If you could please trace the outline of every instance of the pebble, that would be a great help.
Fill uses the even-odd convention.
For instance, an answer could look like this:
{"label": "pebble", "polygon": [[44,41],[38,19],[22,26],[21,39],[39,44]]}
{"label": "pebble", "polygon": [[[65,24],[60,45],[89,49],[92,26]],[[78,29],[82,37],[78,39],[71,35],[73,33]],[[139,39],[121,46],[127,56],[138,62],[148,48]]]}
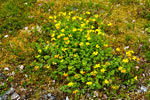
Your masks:
{"label": "pebble", "polygon": [[0,73],[0,78],[5,79],[6,79],[5,75],[1,72]]}
{"label": "pebble", "polygon": [[123,48],[125,49],[125,50],[129,48],[129,46],[127,46]]}
{"label": "pebble", "polygon": [[47,100],[48,99],[47,94],[46,96],[44,93],[43,98]]}
{"label": "pebble", "polygon": [[147,92],[147,88],[145,86],[141,86],[140,90],[141,88],[141,92]]}
{"label": "pebble", "polygon": [[11,100],[15,100],[20,97],[19,96],[16,92],[11,95]]}
{"label": "pebble", "polygon": [[52,97],[50,96],[53,94],[49,93],[47,95],[48,97]]}
{"label": "pebble", "polygon": [[28,27],[23,28],[26,30],[28,30]]}
{"label": "pebble", "polygon": [[8,95],[9,95],[15,92],[15,89],[14,88],[10,88],[6,93]]}
{"label": "pebble", "polygon": [[8,71],[10,69],[7,67],[5,67],[4,70]]}
{"label": "pebble", "polygon": [[21,69],[19,70],[21,70],[25,67],[22,65],[17,66]]}
{"label": "pebble", "polygon": [[66,100],[69,100],[69,98],[70,97],[66,96]]}
{"label": "pebble", "polygon": [[0,100],[3,100],[2,96],[1,98],[0,96]]}
{"label": "pebble", "polygon": [[50,98],[51,100],[55,100],[55,96],[51,96]]}
{"label": "pebble", "polygon": [[6,38],[9,36],[7,35],[3,36]]}
{"label": "pebble", "polygon": [[97,98],[99,95],[97,91],[94,91],[94,94]]}

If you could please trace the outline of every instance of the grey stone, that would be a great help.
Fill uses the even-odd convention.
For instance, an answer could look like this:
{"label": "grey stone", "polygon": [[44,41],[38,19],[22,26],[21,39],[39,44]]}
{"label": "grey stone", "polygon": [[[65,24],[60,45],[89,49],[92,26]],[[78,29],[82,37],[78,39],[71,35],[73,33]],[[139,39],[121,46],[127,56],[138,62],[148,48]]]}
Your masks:
{"label": "grey stone", "polygon": [[69,100],[69,98],[70,97],[66,96],[66,100]]}
{"label": "grey stone", "polygon": [[2,96],[1,98],[0,96],[0,100],[3,100]]}
{"label": "grey stone", "polygon": [[6,79],[5,75],[1,72],[0,73],[0,79]]}
{"label": "grey stone", "polygon": [[55,100],[55,96],[51,96],[50,98],[51,100]]}
{"label": "grey stone", "polygon": [[6,93],[8,95],[9,95],[15,92],[15,89],[14,88],[10,88]]}
{"label": "grey stone", "polygon": [[9,68],[7,67],[5,67],[4,70],[9,71]]}
{"label": "grey stone", "polygon": [[2,97],[3,100],[7,100],[7,95],[5,93]]}
{"label": "grey stone", "polygon": [[141,86],[141,92],[147,92],[147,88],[145,86]]}
{"label": "grey stone", "polygon": [[11,96],[11,100],[14,100],[18,98],[19,96],[15,91]]}
{"label": "grey stone", "polygon": [[94,94],[97,98],[99,96],[98,91],[94,91]]}
{"label": "grey stone", "polygon": [[44,94],[43,97],[44,99],[48,99],[48,96]]}
{"label": "grey stone", "polygon": [[26,99],[26,95],[23,95],[21,100],[25,100]]}
{"label": "grey stone", "polygon": [[53,94],[49,93],[47,95],[48,97],[52,97],[50,96]]}

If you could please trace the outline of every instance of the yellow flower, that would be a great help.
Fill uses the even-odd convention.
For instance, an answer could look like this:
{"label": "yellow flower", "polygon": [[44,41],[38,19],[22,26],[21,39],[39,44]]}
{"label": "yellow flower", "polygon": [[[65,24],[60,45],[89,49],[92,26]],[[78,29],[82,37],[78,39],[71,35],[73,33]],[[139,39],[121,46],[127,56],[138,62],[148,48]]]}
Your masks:
{"label": "yellow flower", "polygon": [[83,17],[78,17],[81,22],[82,18]]}
{"label": "yellow flower", "polygon": [[77,54],[74,54],[74,57],[77,57]]}
{"label": "yellow flower", "polygon": [[69,75],[66,73],[63,74],[65,78],[66,77]]}
{"label": "yellow flower", "polygon": [[112,23],[109,23],[108,26],[112,26]]}
{"label": "yellow flower", "polygon": [[109,82],[106,78],[104,82],[105,84],[109,84]]}
{"label": "yellow flower", "polygon": [[34,66],[35,70],[39,69],[39,66],[35,66],[35,68]]}
{"label": "yellow flower", "polygon": [[89,85],[92,85],[92,82],[88,82],[85,84]]}
{"label": "yellow flower", "polygon": [[97,48],[101,47],[97,44],[96,47]]}
{"label": "yellow flower", "polygon": [[49,16],[49,19],[53,19],[53,17],[51,16]]}
{"label": "yellow flower", "polygon": [[87,47],[89,45],[91,44],[88,42],[86,42]]}
{"label": "yellow flower", "polygon": [[80,32],[84,31],[82,30],[84,29],[79,29]]}
{"label": "yellow flower", "polygon": [[121,48],[116,48],[116,52],[117,50],[119,53],[120,49]]}
{"label": "yellow flower", "polygon": [[69,38],[67,37],[65,37],[64,40],[69,40]]}
{"label": "yellow flower", "polygon": [[92,19],[93,22],[97,21],[95,20],[97,19]]}
{"label": "yellow flower", "polygon": [[65,52],[67,49],[68,48],[62,48],[61,50]]}
{"label": "yellow flower", "polygon": [[93,16],[96,18],[98,18],[98,14],[97,14]]}
{"label": "yellow flower", "polygon": [[60,23],[56,23],[58,24],[55,24],[56,29],[59,29],[60,27]]}
{"label": "yellow flower", "polygon": [[137,76],[135,76],[134,79],[137,80]]}
{"label": "yellow flower", "polygon": [[75,83],[71,82],[69,83],[68,84],[69,88],[70,87],[74,85],[74,84]]}
{"label": "yellow flower", "polygon": [[93,67],[95,68],[99,68],[100,66],[100,64],[97,64]]}
{"label": "yellow flower", "polygon": [[92,53],[94,54],[92,55],[98,55],[98,52],[96,51]]}
{"label": "yellow flower", "polygon": [[126,73],[126,71],[127,70],[123,69],[122,68],[121,73]]}
{"label": "yellow flower", "polygon": [[64,60],[63,59],[59,62],[63,62]]}
{"label": "yellow flower", "polygon": [[46,66],[47,69],[51,68],[49,67],[51,66]]}
{"label": "yellow flower", "polygon": [[64,43],[68,45],[70,42],[69,40]]}
{"label": "yellow flower", "polygon": [[94,76],[96,76],[97,72],[98,71],[93,71],[90,73]]}
{"label": "yellow flower", "polygon": [[135,59],[138,57],[134,56],[132,58],[133,60],[137,60]]}
{"label": "yellow flower", "polygon": [[91,40],[91,37],[87,37],[87,40]]}
{"label": "yellow flower", "polygon": [[81,74],[85,74],[85,72],[84,71],[80,71]]}
{"label": "yellow flower", "polygon": [[84,22],[82,25],[81,23],[81,27],[84,27],[85,26]]}
{"label": "yellow flower", "polygon": [[86,12],[86,14],[90,14],[90,12]]}
{"label": "yellow flower", "polygon": [[52,38],[51,41],[56,40],[56,38]]}
{"label": "yellow flower", "polygon": [[64,32],[66,30],[62,29],[61,32]]}
{"label": "yellow flower", "polygon": [[77,31],[77,29],[75,28],[73,28],[73,32]]}
{"label": "yellow flower", "polygon": [[40,53],[43,51],[41,49],[37,51]]}
{"label": "yellow flower", "polygon": [[83,46],[83,42],[79,42],[81,43],[78,45]]}
{"label": "yellow flower", "polygon": [[59,58],[59,54],[58,54],[53,57],[55,58]]}
{"label": "yellow flower", "polygon": [[75,94],[79,92],[80,91],[77,90],[73,91],[73,94]]}
{"label": "yellow flower", "polygon": [[69,34],[69,37],[72,37],[72,34]]}
{"label": "yellow flower", "polygon": [[118,69],[120,71],[124,68],[120,66]]}
{"label": "yellow flower", "polygon": [[120,87],[116,86],[113,86],[115,85],[111,86],[111,88],[116,90]]}
{"label": "yellow flower", "polygon": [[76,16],[72,17],[73,22],[75,19],[76,21]]}
{"label": "yellow flower", "polygon": [[122,62],[127,63],[130,61],[126,58],[122,60]]}
{"label": "yellow flower", "polygon": [[104,44],[104,47],[108,47],[108,44]]}
{"label": "yellow flower", "polygon": [[103,73],[106,71],[103,67],[100,71]]}

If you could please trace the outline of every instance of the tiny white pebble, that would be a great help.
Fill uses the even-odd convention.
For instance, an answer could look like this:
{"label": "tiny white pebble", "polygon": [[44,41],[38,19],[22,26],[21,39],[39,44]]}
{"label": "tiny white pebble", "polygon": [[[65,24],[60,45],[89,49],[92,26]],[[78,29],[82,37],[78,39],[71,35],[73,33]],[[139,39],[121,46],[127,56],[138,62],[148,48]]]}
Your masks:
{"label": "tiny white pebble", "polygon": [[9,36],[7,35],[3,36],[6,38]]}

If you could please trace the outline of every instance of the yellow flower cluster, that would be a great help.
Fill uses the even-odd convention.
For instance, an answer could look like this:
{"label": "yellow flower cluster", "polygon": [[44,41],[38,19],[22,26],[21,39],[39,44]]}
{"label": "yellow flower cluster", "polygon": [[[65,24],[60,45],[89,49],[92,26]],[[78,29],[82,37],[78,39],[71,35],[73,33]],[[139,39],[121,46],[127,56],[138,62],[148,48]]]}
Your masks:
{"label": "yellow flower cluster", "polygon": [[120,66],[118,69],[120,71],[122,72],[120,73],[126,73],[126,71],[127,70],[123,69],[124,68]]}
{"label": "yellow flower cluster", "polygon": [[93,67],[96,68],[100,68],[100,64],[97,64]]}

